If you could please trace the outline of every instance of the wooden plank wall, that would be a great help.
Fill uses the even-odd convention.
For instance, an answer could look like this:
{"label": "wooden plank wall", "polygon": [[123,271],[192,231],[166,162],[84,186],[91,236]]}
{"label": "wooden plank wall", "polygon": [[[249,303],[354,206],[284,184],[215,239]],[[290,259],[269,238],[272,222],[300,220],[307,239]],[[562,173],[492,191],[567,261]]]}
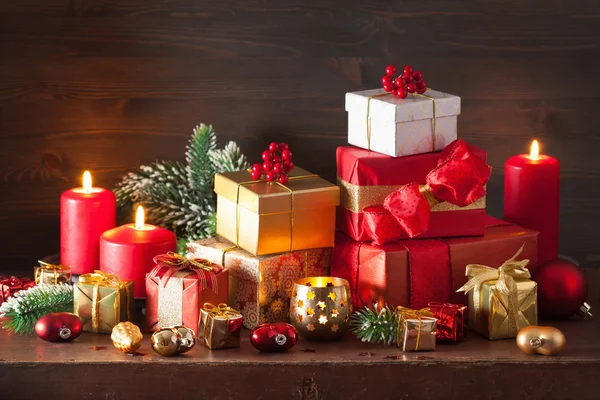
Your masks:
{"label": "wooden plank wall", "polygon": [[595,0],[498,0],[342,1],[260,0],[0,0],[0,268],[29,268],[40,257],[58,251],[59,193],[78,184],[82,169],[92,169],[98,184],[110,188],[128,171],[157,159],[182,159],[185,145],[193,126],[201,122],[214,124],[223,141],[236,140],[247,154],[256,156],[271,139],[285,140],[292,146],[297,163],[332,180],[335,176],[335,147],[346,143],[345,92],[378,86],[386,63],[410,63],[422,69],[430,86],[462,96],[463,112],[459,120],[459,135],[488,150],[494,173],[489,188],[489,213],[502,216],[503,162],[511,155],[526,151],[533,136],[540,138],[544,151],[562,160],[561,252],[579,259],[586,266],[600,265],[597,230],[600,219],[600,164],[597,157],[600,146],[600,79],[600,4]]}

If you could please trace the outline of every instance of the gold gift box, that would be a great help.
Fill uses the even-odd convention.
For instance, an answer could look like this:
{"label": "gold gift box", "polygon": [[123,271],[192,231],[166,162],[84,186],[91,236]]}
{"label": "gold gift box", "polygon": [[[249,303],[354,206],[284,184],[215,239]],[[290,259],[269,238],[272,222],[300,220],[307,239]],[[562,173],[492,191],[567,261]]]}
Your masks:
{"label": "gold gift box", "polygon": [[408,318],[400,316],[399,332],[398,333],[399,341],[398,345],[402,344],[402,349],[404,352],[409,351],[435,351],[437,323],[437,319],[432,317]]}
{"label": "gold gift box", "polygon": [[328,276],[331,256],[331,248],[322,248],[298,251],[266,256],[255,256],[244,250],[235,247],[233,243],[221,237],[214,238],[203,239],[189,245],[188,251],[196,257],[205,259],[223,265],[229,273],[229,295],[228,304],[242,313],[244,327],[252,329],[264,323],[289,322],[290,302],[295,280],[309,276]]}
{"label": "gold gift box", "polygon": [[263,255],[315,248],[330,247],[334,246],[335,217],[340,195],[339,188],[327,181],[300,168],[295,168],[290,172],[288,184],[284,185],[262,181],[253,181],[248,171],[243,171],[220,173],[215,176],[215,191],[217,195],[217,233],[254,255]]}
{"label": "gold gift box", "polygon": [[[474,303],[474,291],[468,293],[468,319],[470,328],[481,335],[487,337],[492,340],[516,337],[517,332],[524,327],[531,325],[537,325],[537,283],[528,279],[515,279],[516,287],[518,291],[517,297],[518,307],[518,312],[514,327],[508,316],[508,300],[505,295],[496,289],[496,280],[487,281],[482,284],[480,290],[480,303],[477,308]],[[478,309],[480,315],[476,315]],[[473,277],[469,275],[469,280]]]}
{"label": "gold gift box", "polygon": [[63,265],[57,265],[39,261],[40,265],[39,267],[34,267],[34,276],[36,284],[47,284],[54,285],[62,283],[67,284],[72,284],[72,278],[71,267]]}
{"label": "gold gift box", "polygon": [[[231,308],[224,304],[220,304],[216,306],[209,304],[215,311],[207,310],[206,305],[200,311],[199,325],[198,332],[198,339],[202,341],[207,348],[214,349],[235,348],[240,347],[240,335],[243,321],[243,317],[238,311]],[[219,308],[225,308],[226,312],[220,312]]]}
{"label": "gold gift box", "polygon": [[133,313],[134,300],[133,293],[133,281],[120,281],[112,275],[105,274],[97,271],[96,273],[81,275],[77,284],[74,289],[74,313],[82,319],[83,323],[83,331],[95,333],[105,333],[110,334],[114,326],[121,322],[129,321]]}

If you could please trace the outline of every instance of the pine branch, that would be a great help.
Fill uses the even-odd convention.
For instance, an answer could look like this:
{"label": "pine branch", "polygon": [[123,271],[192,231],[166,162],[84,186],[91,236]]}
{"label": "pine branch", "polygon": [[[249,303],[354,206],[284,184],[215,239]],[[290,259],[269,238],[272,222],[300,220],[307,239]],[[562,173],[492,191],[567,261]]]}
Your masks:
{"label": "pine branch", "polygon": [[237,171],[247,169],[251,166],[235,142],[229,141],[223,149],[219,149],[209,152],[209,157],[214,166],[214,170],[218,173],[220,172]]}
{"label": "pine branch", "polygon": [[350,325],[352,331],[361,341],[375,344],[382,343],[388,345],[395,343],[397,336],[397,318],[395,312],[388,307],[382,307],[375,303],[373,308],[366,307],[361,310],[357,310],[352,316]]}
{"label": "pine branch", "polygon": [[217,144],[216,133],[211,125],[201,124],[195,128],[186,151],[187,170],[188,176],[188,182],[192,188],[200,191],[204,196],[208,197],[212,196],[212,192],[215,170],[209,156],[210,152],[216,150]]}
{"label": "pine branch", "polygon": [[19,334],[29,334],[33,332],[35,324],[40,317],[48,313],[63,312],[73,312],[73,286],[61,283],[57,285],[49,285],[43,284],[35,286],[24,291],[17,292],[14,296],[7,299],[0,307],[0,315],[2,327],[7,330]]}

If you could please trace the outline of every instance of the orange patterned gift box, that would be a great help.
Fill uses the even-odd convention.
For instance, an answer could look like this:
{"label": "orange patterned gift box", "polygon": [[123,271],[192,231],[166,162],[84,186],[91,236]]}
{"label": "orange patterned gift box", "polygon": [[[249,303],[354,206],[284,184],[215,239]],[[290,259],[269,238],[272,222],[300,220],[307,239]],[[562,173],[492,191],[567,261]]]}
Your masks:
{"label": "orange patterned gift box", "polygon": [[193,256],[203,258],[223,265],[229,273],[229,305],[242,313],[244,327],[252,329],[263,323],[289,322],[290,300],[292,295],[294,283],[297,279],[308,276],[328,276],[331,254],[331,248],[322,248],[296,251],[292,252],[260,256],[255,256],[233,245],[233,243],[221,237],[203,239],[189,245],[188,250]]}

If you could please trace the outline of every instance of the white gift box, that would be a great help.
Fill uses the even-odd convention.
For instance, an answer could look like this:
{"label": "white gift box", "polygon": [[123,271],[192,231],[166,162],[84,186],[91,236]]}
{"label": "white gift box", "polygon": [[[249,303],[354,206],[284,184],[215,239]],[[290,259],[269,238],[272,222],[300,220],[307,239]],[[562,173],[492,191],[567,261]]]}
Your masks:
{"label": "white gift box", "polygon": [[345,107],[348,114],[348,142],[353,145],[391,156],[398,157],[431,152],[441,150],[457,138],[457,117],[460,113],[460,97],[429,89],[422,96],[415,94],[409,94],[404,100],[381,89],[372,89],[363,91],[346,93]]}

